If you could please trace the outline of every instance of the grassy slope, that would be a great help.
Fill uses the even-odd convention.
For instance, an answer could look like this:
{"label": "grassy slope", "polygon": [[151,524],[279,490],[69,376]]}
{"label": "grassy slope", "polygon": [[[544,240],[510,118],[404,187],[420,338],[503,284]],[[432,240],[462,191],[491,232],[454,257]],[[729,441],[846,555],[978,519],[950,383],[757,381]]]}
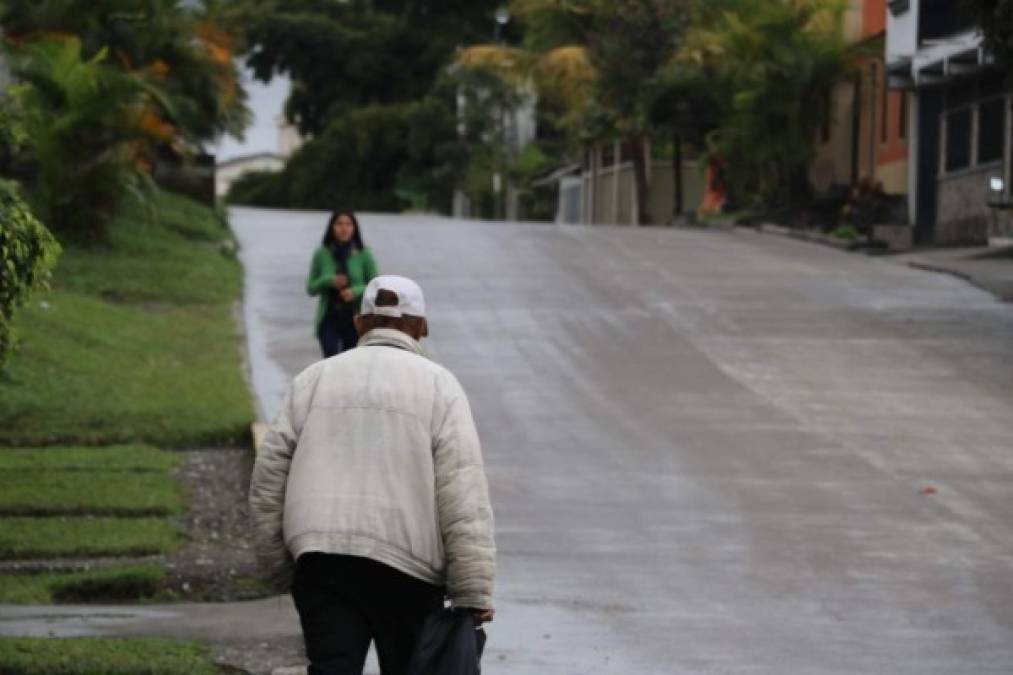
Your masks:
{"label": "grassy slope", "polygon": [[210,675],[222,672],[212,661],[207,647],[194,643],[153,638],[131,639],[91,638],[57,639],[20,638],[0,640],[0,667],[6,675],[135,675],[139,673],[150,675]]}
{"label": "grassy slope", "polygon": [[230,233],[212,211],[166,193],[156,200],[157,223],[141,207],[130,210],[112,224],[109,243],[98,247],[67,243],[50,294],[37,294],[18,316],[17,328],[23,345],[0,380],[0,445],[100,444],[145,441],[171,446],[234,443],[244,438],[253,414],[248,389],[241,374],[238,337],[231,309],[241,290],[241,268],[235,259],[221,250]]}
{"label": "grassy slope", "polygon": [[133,516],[168,515],[182,512],[183,501],[178,484],[169,473],[154,473],[90,472],[77,470],[63,471],[0,472],[0,515],[124,515]]}
{"label": "grassy slope", "polygon": [[0,560],[69,557],[124,556],[140,556],[170,552],[180,540],[179,530],[167,519],[145,518],[68,517],[64,518],[0,518]]}
{"label": "grassy slope", "polygon": [[166,572],[160,565],[127,565],[77,572],[46,572],[35,574],[0,574],[0,603],[27,604],[65,602],[91,602],[170,598],[165,588]]}

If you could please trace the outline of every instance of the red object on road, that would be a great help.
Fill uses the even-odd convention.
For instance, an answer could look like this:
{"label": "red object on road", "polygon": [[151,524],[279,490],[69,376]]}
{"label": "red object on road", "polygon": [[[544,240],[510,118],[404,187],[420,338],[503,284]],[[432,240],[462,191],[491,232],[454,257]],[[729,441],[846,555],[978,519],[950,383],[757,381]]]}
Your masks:
{"label": "red object on road", "polygon": [[933,495],[937,493],[937,489],[935,487],[931,486],[927,486],[922,489],[922,493],[926,495]]}

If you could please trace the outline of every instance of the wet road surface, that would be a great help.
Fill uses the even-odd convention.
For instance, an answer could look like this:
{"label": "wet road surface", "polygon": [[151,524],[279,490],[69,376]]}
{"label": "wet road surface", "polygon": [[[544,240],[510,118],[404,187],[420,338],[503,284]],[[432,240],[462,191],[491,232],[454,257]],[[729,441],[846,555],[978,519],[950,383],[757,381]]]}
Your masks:
{"label": "wet road surface", "polygon": [[[383,272],[413,276],[425,290],[430,313],[430,355],[456,373],[469,393],[482,436],[497,519],[499,574],[497,621],[491,626],[485,672],[549,675],[591,673],[1013,673],[1013,309],[959,280],[879,260],[752,233],[477,223],[422,217],[364,215],[362,228]],[[303,290],[311,252],[323,232],[326,214],[236,209],[232,216],[248,275],[246,313],[255,382],[264,414],[272,416],[289,377],[318,357],[312,326],[314,302]]]}

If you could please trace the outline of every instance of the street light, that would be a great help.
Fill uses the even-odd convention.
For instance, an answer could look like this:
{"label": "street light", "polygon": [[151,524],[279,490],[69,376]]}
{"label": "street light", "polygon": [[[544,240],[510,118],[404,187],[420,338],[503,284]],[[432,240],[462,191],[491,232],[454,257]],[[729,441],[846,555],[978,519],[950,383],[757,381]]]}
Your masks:
{"label": "street light", "polygon": [[1007,193],[1007,186],[1004,176],[1000,174],[991,174],[987,177],[988,189],[987,205],[991,208],[992,214],[992,230],[996,236],[1001,236],[1000,217],[999,211],[1008,211],[1013,209],[1013,202]]}
{"label": "street light", "polygon": [[501,5],[496,10],[494,16],[494,40],[500,43],[503,29],[509,22],[511,17],[509,9],[506,5]]}

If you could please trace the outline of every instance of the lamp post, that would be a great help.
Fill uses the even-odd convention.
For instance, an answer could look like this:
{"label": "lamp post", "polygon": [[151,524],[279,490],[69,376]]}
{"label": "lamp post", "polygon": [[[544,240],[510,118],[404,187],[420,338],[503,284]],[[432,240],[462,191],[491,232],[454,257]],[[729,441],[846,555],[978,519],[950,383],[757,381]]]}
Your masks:
{"label": "lamp post", "polygon": [[1007,187],[1005,179],[1002,174],[992,174],[987,176],[988,186],[988,197],[987,204],[991,208],[993,219],[991,236],[999,237],[1004,235],[1000,227],[1000,212],[1013,209],[1013,202],[1007,192]]}
{"label": "lamp post", "polygon": [[502,31],[509,22],[511,18],[509,8],[505,5],[500,5],[496,10],[494,16],[494,41],[498,43],[502,41]]}
{"label": "lamp post", "polygon": [[[493,219],[503,219],[507,210],[505,201],[507,197],[503,188],[503,177],[500,171],[501,166],[497,165],[492,177],[493,201]],[[494,14],[494,42],[498,44],[503,43],[503,30],[512,18],[508,6],[504,4],[498,7]],[[504,121],[504,110],[499,110],[499,119],[501,142],[505,142],[502,132],[505,126]],[[499,165],[499,159],[495,163]]]}

